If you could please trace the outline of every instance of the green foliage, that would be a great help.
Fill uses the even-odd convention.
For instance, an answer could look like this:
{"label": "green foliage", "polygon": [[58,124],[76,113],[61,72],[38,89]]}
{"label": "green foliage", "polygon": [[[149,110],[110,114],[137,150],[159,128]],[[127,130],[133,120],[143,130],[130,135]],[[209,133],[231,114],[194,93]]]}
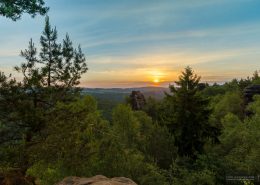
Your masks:
{"label": "green foliage", "polygon": [[175,82],[178,87],[170,86],[171,91],[173,94],[167,96],[168,100],[173,104],[173,109],[171,110],[172,120],[168,126],[174,134],[176,146],[178,147],[178,154],[181,156],[190,156],[194,158],[199,154],[203,152],[203,148],[208,139],[211,138],[216,141],[219,133],[219,128],[209,123],[209,118],[211,111],[209,108],[209,100],[203,97],[200,91],[198,85],[201,78],[195,75],[191,68],[188,66],[179,78],[179,81]]}
{"label": "green foliage", "polygon": [[256,70],[253,74],[252,80],[252,84],[260,84],[260,78],[258,70],[257,72]]}
{"label": "green foliage", "polygon": [[20,67],[16,67],[15,69],[23,74],[24,78],[23,82],[27,85],[32,88],[49,87],[59,87],[59,89],[65,88],[69,88],[74,87],[79,84],[79,80],[82,74],[86,73],[88,69],[85,61],[85,57],[81,50],[81,46],[78,46],[78,49],[74,49],[71,40],[67,34],[62,44],[57,42],[57,31],[55,27],[53,30],[49,22],[49,17],[46,17],[45,27],[42,35],[40,39],[41,48],[41,52],[39,53],[39,57],[37,57],[37,51],[32,40],[29,42],[29,46],[26,50],[21,52],[21,56],[25,58],[27,62],[22,64]]}
{"label": "green foliage", "polygon": [[[118,133],[117,134],[119,140],[118,143],[124,144],[129,147],[135,148],[144,153],[147,158],[157,163],[158,166],[165,169],[169,168],[171,162],[174,157],[176,157],[176,148],[174,145],[174,139],[172,135],[171,135],[166,127],[153,123],[152,119],[145,114],[145,113],[141,111],[137,111],[133,112],[129,106],[124,105],[120,105],[114,110],[113,117],[113,121],[114,119],[113,125],[114,133]],[[127,142],[122,138],[128,138]],[[119,123],[118,118],[122,118]]]}
{"label": "green foliage", "polygon": [[259,116],[260,112],[260,95],[255,95],[253,98],[254,102],[248,105],[247,110],[252,111],[250,112],[254,113],[255,116]]}
{"label": "green foliage", "polygon": [[174,138],[170,133],[166,127],[155,124],[149,132],[145,131],[144,135],[147,135],[146,141],[143,147],[145,146],[146,147],[144,151],[144,153],[152,158],[157,164],[160,168],[164,169],[168,169],[170,166],[172,160],[176,158],[177,154],[177,149],[174,144]]}
{"label": "green foliage", "polygon": [[[98,108],[96,100],[89,96],[80,96],[80,89],[76,87],[80,82],[81,75],[87,72],[86,60],[80,46],[75,49],[68,35],[59,44],[57,29],[50,26],[49,17],[46,17],[45,27],[40,40],[39,53],[31,39],[27,50],[21,51],[21,56],[26,60],[21,66],[15,67],[16,71],[22,74],[23,78],[20,83],[11,76],[0,73],[0,172],[7,172],[17,168],[23,173],[37,178],[37,183],[44,185],[52,185],[67,176],[92,176],[100,174],[110,177],[121,176],[129,177],[141,185],[191,185],[195,184],[206,185],[224,184],[226,174],[235,174],[256,175],[260,174],[260,96],[255,96],[254,101],[245,108],[253,114],[245,118],[242,96],[244,88],[252,84],[260,84],[260,78],[257,70],[252,77],[239,80],[235,79],[222,85],[215,84],[211,86],[205,85],[205,89],[199,84],[200,79],[190,67],[185,68],[175,86],[170,86],[171,93],[162,101],[148,98],[144,111],[134,111],[127,105],[117,105],[124,95],[110,94],[110,101],[106,102],[100,98],[99,107],[104,110],[104,114],[111,122],[104,119]],[[15,21],[21,18],[23,13],[28,13],[33,17],[38,14],[45,15],[48,10],[43,0],[0,0],[0,14]],[[249,181],[242,181],[241,184],[254,184]]]}
{"label": "green foliage", "polygon": [[113,113],[113,129],[115,130],[114,132],[118,133],[118,138],[121,142],[123,144],[130,147],[130,148],[135,146],[132,145],[136,143],[137,136],[140,126],[139,122],[138,121],[134,115],[134,113],[129,106],[121,105],[120,105],[116,107]]}
{"label": "green foliage", "polygon": [[216,96],[213,104],[213,117],[214,115],[217,120],[220,120],[225,117],[226,114],[231,113],[235,114],[236,115],[241,118],[243,118],[243,101],[241,97],[240,92],[228,92],[223,95]]}
{"label": "green foliage", "polygon": [[45,4],[43,0],[12,0],[14,1],[6,0],[1,0],[0,3],[0,15],[10,18],[14,21],[18,20],[21,16],[23,13],[27,13],[31,15],[33,17],[37,15],[35,14],[45,15],[47,12],[49,8],[48,8],[44,6]]}
{"label": "green foliage", "polygon": [[[31,156],[30,157],[32,163],[35,164],[29,171],[29,173],[33,173],[36,169],[37,172],[36,176],[46,183],[48,181],[52,181],[53,175],[48,172],[58,173],[57,177],[63,178],[68,175],[84,176],[88,176],[92,175],[91,163],[99,151],[100,140],[105,132],[108,123],[101,118],[99,113],[97,110],[97,106],[95,100],[91,97],[87,96],[82,99],[78,99],[77,101],[69,103],[58,103],[50,116],[50,120],[44,132],[48,134],[45,140],[39,145],[31,146],[30,152]],[[38,167],[42,171],[37,171]]]}
{"label": "green foliage", "polygon": [[[220,138],[222,144],[216,147],[214,151],[219,155],[223,157],[223,161],[225,168],[226,174],[241,174],[254,175],[259,174],[260,165],[259,160],[259,156],[260,152],[259,147],[259,142],[260,137],[259,136],[260,128],[259,124],[260,118],[258,114],[256,114],[243,122],[236,116],[230,113],[226,115],[222,122],[224,127],[224,131]],[[259,100],[252,104],[252,109],[256,110],[254,105],[259,104]]]}
{"label": "green foliage", "polygon": [[251,81],[246,80],[242,79],[239,82],[237,79],[233,79],[233,80],[222,85],[220,85],[216,83],[211,86],[208,86],[202,91],[203,95],[207,96],[208,97],[213,97],[219,95],[223,95],[228,92],[236,92],[240,90],[243,90]]}
{"label": "green foliage", "polygon": [[226,82],[222,85],[215,83],[211,86],[207,86],[202,92],[205,96],[209,97],[213,97],[219,95],[223,95],[229,92],[231,93],[235,93],[239,91],[241,93],[243,93],[244,89],[248,86],[254,84],[260,84],[260,79],[258,71],[255,71],[252,76],[253,77],[246,77],[248,78],[237,80],[239,79],[233,79],[232,81],[228,82]]}
{"label": "green foliage", "polygon": [[[117,164],[124,165],[119,168],[117,166],[117,171],[119,169],[123,170],[123,174],[130,170],[125,176],[130,177],[135,180],[141,184],[145,184],[149,185],[161,183],[162,184],[166,184],[166,179],[162,173],[153,161],[159,161],[160,154],[165,152],[160,148],[164,146],[158,144],[157,153],[152,148],[156,143],[152,143],[153,139],[156,134],[155,131],[158,127],[152,123],[152,119],[143,112],[139,111],[133,112],[129,106],[125,105],[120,105],[114,109],[113,114],[112,131],[111,135],[113,136],[111,142],[117,144],[112,146],[116,146],[118,151],[122,151],[124,158],[118,157],[123,161],[119,162],[115,162],[119,160],[114,158],[114,154],[109,161],[113,160],[114,162],[111,164]],[[167,140],[168,135],[161,135],[161,137],[157,137],[157,143],[163,142],[165,138]],[[158,129],[160,135],[162,128]],[[172,148],[167,148],[171,151],[172,151]],[[166,145],[165,148],[169,147],[169,145]],[[166,154],[169,151],[165,151]]]}
{"label": "green foliage", "polygon": [[144,108],[144,111],[155,121],[159,120],[160,114],[160,108],[161,106],[159,101],[154,98],[150,97],[148,97],[147,101],[146,99],[146,104]]}
{"label": "green foliage", "polygon": [[41,161],[40,161],[36,163],[33,166],[27,170],[27,174],[38,178],[39,183],[42,185],[52,185],[59,181],[63,179],[66,175],[63,170],[61,165],[58,164],[58,163],[54,165],[52,164],[47,164]]}
{"label": "green foliage", "polygon": [[153,161],[145,154],[150,130],[153,128],[151,119],[142,112],[133,112],[128,106],[120,105],[113,111],[113,120],[111,129],[108,126],[108,122],[104,121],[97,110],[96,102],[91,97],[87,96],[69,104],[62,103],[58,103],[52,113],[48,126],[44,132],[48,134],[44,142],[31,148],[30,153],[33,166],[28,170],[28,174],[35,176],[40,179],[41,183],[45,185],[52,184],[66,176],[74,175],[79,176],[92,176],[98,174],[102,174],[109,177],[120,176],[130,177],[141,184],[146,185],[150,185],[158,183],[167,184],[166,179],[162,172]]}
{"label": "green foliage", "polygon": [[215,175],[214,173],[208,170],[203,170],[199,171],[199,170],[190,171],[184,168],[185,169],[178,169],[178,173],[177,174],[175,173],[173,174],[174,178],[172,180],[172,184],[181,185],[192,185],[196,184],[203,185],[214,185],[216,184],[216,180]]}
{"label": "green foliage", "polygon": [[[23,78],[21,82],[17,82],[11,75],[8,77],[2,73],[0,75],[0,120],[1,126],[0,133],[1,135],[0,140],[1,150],[10,152],[9,153],[1,152],[2,158],[5,153],[9,159],[11,157],[13,158],[8,160],[8,165],[16,168],[20,168],[23,173],[30,167],[29,152],[32,146],[42,142],[49,133],[44,132],[50,120],[57,102],[70,102],[79,97],[79,89],[75,86],[79,84],[80,78],[87,70],[85,58],[80,48],[77,50],[73,49],[72,44],[68,37],[63,41],[63,45],[57,43],[57,33],[56,29],[52,29],[49,23],[49,19],[47,16],[46,21],[45,29],[41,38],[41,51],[39,57],[37,57],[37,51],[31,39],[28,49],[21,52],[21,56],[27,61],[19,67],[15,67],[16,71],[22,74]],[[14,153],[10,154],[11,150]]]}
{"label": "green foliage", "polygon": [[[199,84],[200,78],[194,74],[190,67],[186,68],[179,80],[176,87],[170,86],[172,94],[161,101],[149,98],[144,111],[133,111],[129,105],[117,105],[112,111],[111,123],[103,118],[95,99],[90,96],[79,96],[78,89],[73,87],[79,83],[80,74],[87,71],[83,58],[78,60],[75,53],[71,51],[71,42],[67,40],[65,48],[56,42],[48,46],[45,41],[50,40],[50,42],[56,40],[56,31],[49,26],[47,19],[45,34],[42,38],[43,49],[37,58],[34,43],[30,42],[28,50],[21,52],[28,62],[17,68],[25,76],[21,83],[10,77],[0,74],[0,91],[1,95],[0,104],[0,170],[4,172],[11,171],[14,167],[22,168],[23,172],[36,178],[38,183],[42,185],[52,185],[67,176],[83,176],[87,177],[101,174],[109,177],[124,176],[132,179],[140,185],[191,185],[195,184],[216,185],[225,183],[225,175],[234,175],[238,174],[255,175],[260,174],[260,149],[259,141],[260,125],[260,96],[255,96],[253,101],[246,109],[252,113],[249,118],[243,115],[244,109],[241,96],[241,81],[234,80],[222,86],[213,87],[221,90],[211,94],[207,92],[208,87],[201,91]],[[238,183],[247,184],[252,182],[246,181]],[[74,70],[79,70],[74,77]],[[48,61],[49,56],[55,57]],[[219,143],[211,142],[218,139]],[[37,61],[43,61],[40,65]]]}

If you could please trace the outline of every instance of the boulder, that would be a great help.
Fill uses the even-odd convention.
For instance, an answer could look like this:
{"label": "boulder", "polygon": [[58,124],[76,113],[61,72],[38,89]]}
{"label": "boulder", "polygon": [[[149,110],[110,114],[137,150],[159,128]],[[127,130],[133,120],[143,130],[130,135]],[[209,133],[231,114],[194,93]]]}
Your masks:
{"label": "boulder", "polygon": [[68,177],[63,180],[60,182],[55,185],[138,185],[130,179],[123,177],[119,177],[111,178],[111,179],[101,175],[98,175],[93,177],[88,178],[72,177]]}

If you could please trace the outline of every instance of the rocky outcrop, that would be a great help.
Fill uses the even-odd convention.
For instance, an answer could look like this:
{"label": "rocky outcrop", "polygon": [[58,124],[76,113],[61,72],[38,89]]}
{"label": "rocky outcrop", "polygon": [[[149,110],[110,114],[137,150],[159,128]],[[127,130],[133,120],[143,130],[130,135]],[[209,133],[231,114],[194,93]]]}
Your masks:
{"label": "rocky outcrop", "polygon": [[251,85],[247,87],[244,89],[244,100],[246,105],[251,102],[253,101],[253,96],[259,94],[260,96],[260,85]]}
{"label": "rocky outcrop", "polygon": [[110,179],[106,177],[101,175],[99,175],[89,178],[72,177],[68,177],[63,180],[60,182],[55,185],[138,185],[130,179],[123,177],[118,177],[112,178]]}
{"label": "rocky outcrop", "polygon": [[208,85],[207,83],[199,83],[198,86],[198,90],[201,91],[205,89]]}
{"label": "rocky outcrop", "polygon": [[131,105],[133,110],[142,110],[144,107],[146,103],[146,101],[144,95],[139,91],[132,91],[131,95],[130,96]]}

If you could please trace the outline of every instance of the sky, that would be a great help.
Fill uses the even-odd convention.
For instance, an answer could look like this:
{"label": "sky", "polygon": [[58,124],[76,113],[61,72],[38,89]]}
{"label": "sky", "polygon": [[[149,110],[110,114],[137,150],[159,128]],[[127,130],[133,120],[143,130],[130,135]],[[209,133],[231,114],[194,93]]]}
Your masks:
{"label": "sky", "polygon": [[[88,87],[130,87],[153,86],[166,86],[175,81],[186,66],[191,66],[198,75],[202,77],[203,82],[216,82],[221,83],[236,78],[251,76],[253,72],[260,69],[260,0],[254,0],[54,0],[46,0],[46,5],[50,7],[49,14],[51,24],[57,28],[60,42],[68,32],[75,46],[80,44],[86,56],[89,70],[81,79],[81,86]],[[0,16],[0,70],[6,73],[14,73],[19,80],[19,74],[15,74],[13,67],[21,64],[24,60],[20,56],[20,51],[26,49],[31,38],[38,47],[40,36],[43,30],[45,18],[40,16],[32,18],[28,15],[23,15],[21,20],[15,22]]]}

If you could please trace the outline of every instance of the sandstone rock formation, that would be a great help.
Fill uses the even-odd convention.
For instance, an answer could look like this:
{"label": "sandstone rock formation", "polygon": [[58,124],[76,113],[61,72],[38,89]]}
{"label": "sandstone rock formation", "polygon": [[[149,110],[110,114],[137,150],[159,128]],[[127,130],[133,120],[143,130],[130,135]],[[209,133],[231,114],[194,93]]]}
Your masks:
{"label": "sandstone rock formation", "polygon": [[70,177],[65,178],[65,179],[55,185],[138,185],[130,179],[123,177],[118,177],[112,178],[110,179],[106,177],[101,175],[99,175],[89,178]]}
{"label": "sandstone rock formation", "polygon": [[246,105],[251,102],[253,101],[253,96],[259,94],[260,94],[260,85],[251,85],[247,87],[244,89],[244,97],[245,103]]}
{"label": "sandstone rock formation", "polygon": [[133,110],[142,110],[146,103],[146,101],[144,95],[139,91],[132,91],[131,96],[130,94],[130,99],[131,105]]}
{"label": "sandstone rock formation", "polygon": [[198,85],[198,89],[201,91],[205,89],[208,85],[207,83],[199,83]]}

